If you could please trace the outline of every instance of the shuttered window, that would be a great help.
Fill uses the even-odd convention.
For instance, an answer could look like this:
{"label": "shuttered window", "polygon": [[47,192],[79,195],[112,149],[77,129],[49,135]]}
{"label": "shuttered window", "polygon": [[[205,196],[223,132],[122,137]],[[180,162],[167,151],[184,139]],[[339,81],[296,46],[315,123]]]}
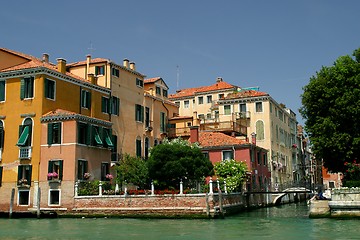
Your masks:
{"label": "shuttered window", "polygon": [[0,81],[0,102],[3,101],[5,101],[5,81]]}
{"label": "shuttered window", "polygon": [[48,180],[52,180],[56,179],[61,180],[63,179],[63,160],[50,160],[48,163]]}
{"label": "shuttered window", "polygon": [[23,99],[29,98],[33,98],[34,94],[34,78],[32,77],[29,77],[21,79],[20,86],[21,87],[20,94],[20,98]]}
{"label": "shuttered window", "polygon": [[23,185],[21,184],[29,185],[30,187],[31,183],[32,165],[19,165],[18,168],[18,185]]}
{"label": "shuttered window", "polygon": [[61,123],[59,122],[57,123],[49,123],[48,126],[48,145],[55,144],[61,144]]}
{"label": "shuttered window", "polygon": [[101,104],[102,108],[102,112],[105,113],[110,113],[110,103],[109,98],[102,96],[102,106]]}
{"label": "shuttered window", "polygon": [[144,107],[140,105],[136,104],[135,107],[135,120],[139,122],[144,122]]}
{"label": "shuttered window", "polygon": [[49,99],[55,100],[55,81],[47,79],[45,79],[45,87],[44,85],[45,91],[45,97]]}
{"label": "shuttered window", "polygon": [[91,107],[91,95],[90,91],[84,90],[82,90],[81,93],[81,107],[84,108],[90,109]]}

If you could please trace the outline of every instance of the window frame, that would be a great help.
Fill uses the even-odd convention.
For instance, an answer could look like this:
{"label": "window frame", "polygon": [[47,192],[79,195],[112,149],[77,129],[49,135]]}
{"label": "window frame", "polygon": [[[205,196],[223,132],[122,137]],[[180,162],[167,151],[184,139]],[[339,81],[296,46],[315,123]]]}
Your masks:
{"label": "window frame", "polygon": [[110,112],[111,114],[119,116],[120,110],[120,99],[118,97],[112,96],[110,99]]}
{"label": "window frame", "polygon": [[[77,180],[84,181],[82,180],[86,180],[84,176],[86,172],[87,174],[88,172],[88,161],[84,159],[78,159],[77,162]],[[80,168],[81,166],[81,170]]]}
{"label": "window frame", "polygon": [[161,133],[165,133],[166,131],[166,113],[164,112],[160,112],[160,131]]}
{"label": "window frame", "polygon": [[97,76],[101,76],[105,75],[105,66],[103,65],[99,66],[95,66],[95,75]]}
{"label": "window frame", "polygon": [[57,179],[61,181],[62,179],[63,181],[63,160],[59,159],[53,159],[48,161],[48,173],[52,173],[56,172],[58,175],[58,177],[51,177],[47,176],[48,181],[49,180],[52,180]]}
{"label": "window frame", "polygon": [[18,173],[17,180],[18,186],[21,186],[20,180],[24,180],[23,179],[27,181],[26,184],[26,185],[31,186],[32,174],[32,165],[30,164],[22,164],[18,165]]}
{"label": "window frame", "polygon": [[46,99],[53,100],[55,101],[56,99],[56,81],[51,79],[45,78],[45,82],[44,86],[45,92],[44,90],[44,95]]}
{"label": "window frame", "polygon": [[[224,115],[231,115],[231,105],[227,104],[228,105],[224,105]],[[226,109],[226,107],[229,107],[229,109]]]}
{"label": "window frame", "polygon": [[141,138],[137,138],[136,141],[135,151],[136,153],[136,157],[140,157],[141,159],[142,149],[142,143]]}
{"label": "window frame", "polygon": [[[232,150],[222,150],[222,161],[224,161],[233,160],[234,158],[234,151]],[[227,153],[230,153],[231,158],[225,158]]]}
{"label": "window frame", "polygon": [[[52,123],[48,123],[47,136],[47,144],[50,145],[57,144],[61,144],[62,142],[62,122],[54,122]],[[56,134],[57,136],[57,137],[55,136]],[[58,141],[55,141],[56,140]]]}
{"label": "window frame", "polygon": [[[48,196],[48,206],[61,206],[61,189],[49,189]],[[53,192],[58,192],[58,203],[52,203],[52,195],[51,193]]]}
{"label": "window frame", "polygon": [[141,123],[145,122],[144,121],[144,106],[143,106],[139,104],[135,104],[135,121]]}
{"label": "window frame", "polygon": [[208,95],[207,98],[207,103],[212,103],[212,95]]}
{"label": "window frame", "polygon": [[204,104],[204,100],[203,96],[199,96],[198,99],[198,104],[200,105]]}
{"label": "window frame", "polygon": [[156,91],[155,89],[156,95],[160,95],[161,97],[161,90],[160,86],[156,86]]}
{"label": "window frame", "polygon": [[0,102],[5,102],[6,100],[6,80],[0,80]]}
{"label": "window frame", "polygon": [[35,84],[34,77],[25,77],[20,80],[20,98],[21,100],[32,99],[34,98]]}
{"label": "window frame", "polygon": [[110,163],[108,162],[101,162],[101,181],[110,181],[110,179],[107,179],[106,176],[108,174],[110,174]]}
{"label": "window frame", "polygon": [[119,78],[120,74],[120,70],[114,67],[112,67],[112,76]]}
{"label": "window frame", "polygon": [[163,97],[166,97],[167,99],[168,95],[168,90],[167,89],[163,89]]}
{"label": "window frame", "polygon": [[102,113],[106,114],[110,114],[110,98],[105,96],[101,96],[101,109]]}
{"label": "window frame", "polygon": [[82,89],[81,92],[81,97],[80,101],[81,101],[80,103],[81,107],[87,109],[91,109],[91,92],[85,89]]}
{"label": "window frame", "polygon": [[144,81],[142,79],[138,78],[136,78],[136,86],[142,88],[143,88],[144,84]]}
{"label": "window frame", "polygon": [[255,102],[255,112],[258,113],[262,113],[263,111],[263,102]]}
{"label": "window frame", "polygon": [[188,100],[184,100],[184,108],[189,108],[190,106],[190,101]]}

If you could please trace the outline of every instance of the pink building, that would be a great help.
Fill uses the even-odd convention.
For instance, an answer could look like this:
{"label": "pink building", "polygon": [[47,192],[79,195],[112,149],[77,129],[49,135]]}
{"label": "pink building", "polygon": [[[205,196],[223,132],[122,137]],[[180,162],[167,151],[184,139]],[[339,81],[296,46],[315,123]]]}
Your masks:
{"label": "pink building", "polygon": [[230,136],[220,132],[210,132],[200,131],[199,133],[198,127],[191,127],[190,132],[190,142],[193,143],[198,142],[204,154],[209,158],[212,163],[233,159],[237,161],[245,161],[248,167],[249,173],[249,177],[247,183],[247,191],[269,191],[271,184],[271,174],[269,170],[267,158],[267,150],[260,147],[256,146],[256,142],[252,143]]}

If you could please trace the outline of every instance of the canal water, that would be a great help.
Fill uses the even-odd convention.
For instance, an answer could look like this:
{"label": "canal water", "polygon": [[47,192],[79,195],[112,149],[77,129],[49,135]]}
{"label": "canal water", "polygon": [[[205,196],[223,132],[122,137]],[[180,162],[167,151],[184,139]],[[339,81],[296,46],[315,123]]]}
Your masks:
{"label": "canal water", "polygon": [[221,219],[215,219],[211,220],[205,219],[200,220],[168,219],[138,219],[104,218],[67,219],[62,218],[58,219],[0,219],[0,240],[15,239],[106,239],[145,239],[149,240],[156,239],[218,239],[222,240],[229,239],[270,239],[274,240],[283,239],[318,239],[322,240],[331,239],[360,239],[359,220],[313,219],[308,219],[308,206],[305,204],[290,204],[277,207],[265,208],[242,213]]}

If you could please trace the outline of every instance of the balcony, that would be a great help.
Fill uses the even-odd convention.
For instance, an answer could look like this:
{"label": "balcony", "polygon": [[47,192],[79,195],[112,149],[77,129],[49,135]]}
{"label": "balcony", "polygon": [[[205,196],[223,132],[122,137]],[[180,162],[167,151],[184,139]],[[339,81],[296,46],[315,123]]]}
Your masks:
{"label": "balcony", "polygon": [[30,147],[20,147],[19,150],[19,159],[30,159],[32,155],[32,148]]}
{"label": "balcony", "polygon": [[242,122],[235,120],[226,120],[220,121],[220,119],[216,118],[214,119],[202,119],[200,123],[200,131],[216,131],[223,132],[229,134],[235,133],[234,134],[239,136],[241,135],[246,136],[247,134],[247,127],[244,125],[240,123]]}
{"label": "balcony", "polygon": [[181,128],[168,128],[168,136],[169,138],[184,137],[189,137],[190,135],[190,127],[185,127]]}

